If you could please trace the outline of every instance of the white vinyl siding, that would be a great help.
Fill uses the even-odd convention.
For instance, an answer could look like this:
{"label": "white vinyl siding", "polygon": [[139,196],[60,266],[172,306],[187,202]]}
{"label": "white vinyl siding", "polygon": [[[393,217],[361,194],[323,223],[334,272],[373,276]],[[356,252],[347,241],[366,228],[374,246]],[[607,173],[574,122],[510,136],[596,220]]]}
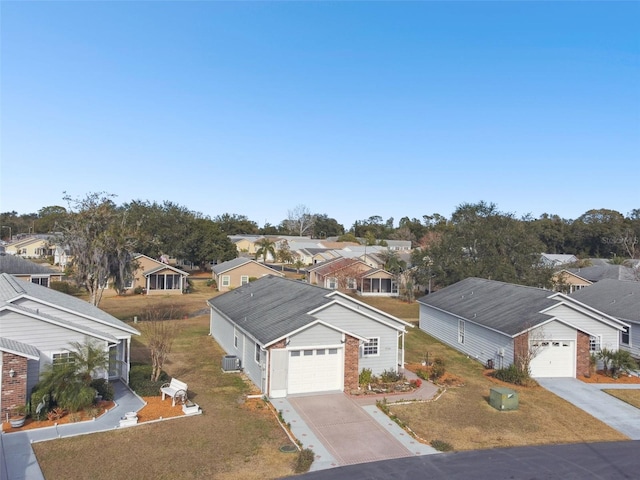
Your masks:
{"label": "white vinyl siding", "polygon": [[455,349],[464,353],[484,364],[490,359],[493,360],[496,368],[503,368],[514,362],[513,339],[508,336],[492,330],[487,329],[470,321],[465,321],[465,344],[458,343],[458,317],[446,313],[420,304],[420,319],[419,323],[420,329]]}
{"label": "white vinyl siding", "polygon": [[312,346],[335,345],[340,345],[342,338],[342,333],[336,330],[320,324],[321,325],[315,325],[300,332],[290,337],[288,346],[291,348],[297,347]]}
{"label": "white vinyl siding", "polygon": [[601,348],[605,348],[615,350],[619,349],[619,330],[607,324],[592,318],[584,314],[565,305],[559,305],[559,306],[549,310],[548,314],[562,319],[579,329],[591,335],[601,336]]}

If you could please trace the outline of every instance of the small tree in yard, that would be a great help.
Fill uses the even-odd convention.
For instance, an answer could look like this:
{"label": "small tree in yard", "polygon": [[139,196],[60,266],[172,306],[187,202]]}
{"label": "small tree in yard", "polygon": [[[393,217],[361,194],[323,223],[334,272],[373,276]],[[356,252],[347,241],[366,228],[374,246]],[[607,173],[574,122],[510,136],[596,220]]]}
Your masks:
{"label": "small tree in yard", "polygon": [[150,352],[152,368],[151,381],[158,381],[161,374],[165,362],[170,352],[174,341],[180,332],[181,326],[175,321],[170,319],[176,318],[176,310],[172,307],[165,309],[160,306],[148,307],[143,316],[145,320],[139,324],[139,328],[146,340]]}

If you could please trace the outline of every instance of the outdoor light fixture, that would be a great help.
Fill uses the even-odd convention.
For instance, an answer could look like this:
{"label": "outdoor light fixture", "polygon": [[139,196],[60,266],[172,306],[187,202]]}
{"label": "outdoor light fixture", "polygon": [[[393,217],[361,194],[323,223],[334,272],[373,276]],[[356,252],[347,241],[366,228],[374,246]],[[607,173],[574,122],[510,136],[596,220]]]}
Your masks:
{"label": "outdoor light fixture", "polygon": [[13,378],[15,376],[15,372],[12,367],[9,371],[9,376]]}

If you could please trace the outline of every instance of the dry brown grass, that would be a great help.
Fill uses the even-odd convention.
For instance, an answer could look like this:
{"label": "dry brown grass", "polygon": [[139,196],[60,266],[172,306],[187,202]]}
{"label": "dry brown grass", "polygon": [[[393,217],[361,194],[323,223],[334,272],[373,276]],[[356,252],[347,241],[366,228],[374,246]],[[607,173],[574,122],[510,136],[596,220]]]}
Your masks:
{"label": "dry brown grass", "polygon": [[370,297],[353,295],[354,298],[373,307],[383,311],[406,321],[417,321],[419,316],[419,304],[416,302],[410,303],[396,298],[386,297]]}
{"label": "dry brown grass", "polygon": [[604,392],[629,404],[635,407],[640,409],[640,389],[605,389]]}
{"label": "dry brown grass", "polygon": [[464,379],[464,386],[450,388],[437,400],[429,403],[393,406],[392,411],[420,437],[428,442],[438,439],[449,443],[457,450],[468,450],[527,445],[624,440],[628,438],[539,386],[525,388],[508,385],[519,394],[519,409],[515,411],[501,412],[490,406],[488,400],[491,387],[507,385],[492,378],[483,375],[483,365],[443,345],[416,328],[410,331],[406,338],[407,360],[413,362],[422,362],[428,351],[431,361],[436,357],[444,358],[446,364],[445,369]]}

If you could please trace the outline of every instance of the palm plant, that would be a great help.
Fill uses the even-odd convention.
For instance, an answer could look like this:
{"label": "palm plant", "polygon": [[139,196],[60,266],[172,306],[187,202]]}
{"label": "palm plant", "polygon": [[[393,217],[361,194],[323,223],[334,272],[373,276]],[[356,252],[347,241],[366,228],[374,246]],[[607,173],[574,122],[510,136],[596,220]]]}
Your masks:
{"label": "palm plant", "polygon": [[620,372],[627,372],[638,369],[638,365],[631,355],[629,351],[623,350],[618,350],[612,353],[611,358],[611,374],[613,378],[617,378]]}
{"label": "palm plant", "polygon": [[266,237],[265,237],[255,243],[259,247],[255,254],[255,259],[262,257],[264,262],[266,262],[269,255],[273,258],[277,257],[276,256],[275,245],[274,241]]}

